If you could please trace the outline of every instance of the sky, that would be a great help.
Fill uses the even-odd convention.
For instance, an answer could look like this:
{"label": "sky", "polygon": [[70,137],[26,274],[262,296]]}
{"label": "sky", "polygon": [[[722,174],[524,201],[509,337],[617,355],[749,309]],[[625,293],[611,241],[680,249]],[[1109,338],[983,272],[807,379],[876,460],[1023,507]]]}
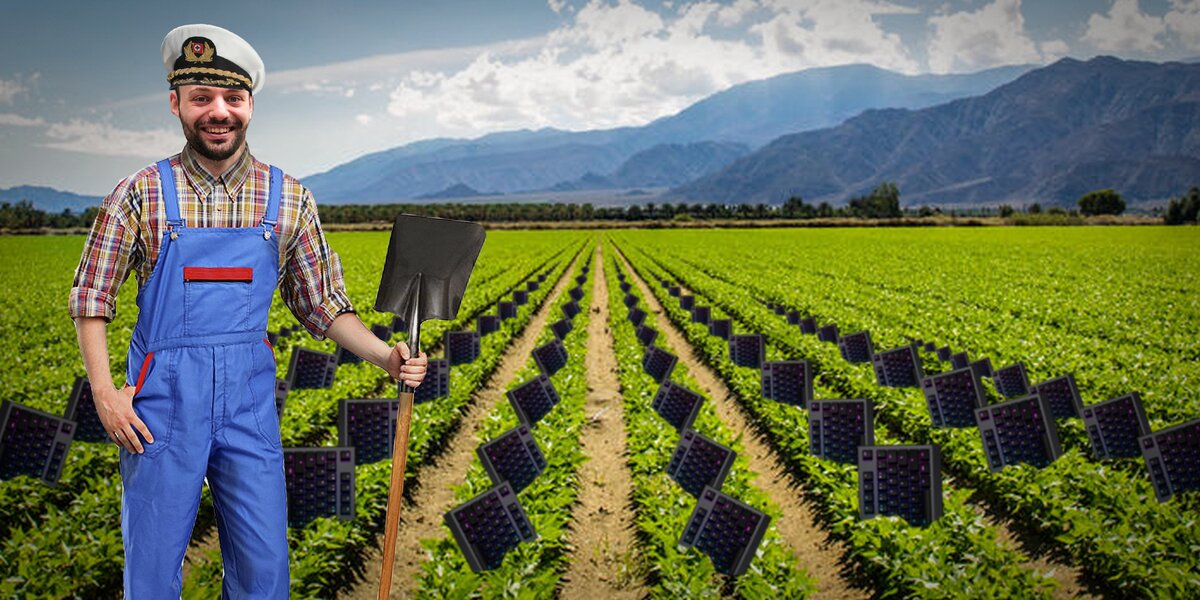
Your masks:
{"label": "sky", "polygon": [[553,0],[333,1],[75,2],[6,1],[0,27],[0,188],[36,184],[98,197],[107,194],[120,179],[154,161],[178,152],[184,143],[178,119],[170,113],[160,47],[164,34],[180,24],[203,22],[231,29],[253,45],[266,64],[266,85],[257,95],[247,138],[255,156],[303,179],[366,154],[433,137],[472,138],[496,131],[545,128],[580,130],[645,124],[736,84],[815,67],[864,62],[907,74],[969,72],[1007,64],[1048,64],[1066,56],[1083,59],[1102,54],[1156,62],[1200,57],[1200,0]]}

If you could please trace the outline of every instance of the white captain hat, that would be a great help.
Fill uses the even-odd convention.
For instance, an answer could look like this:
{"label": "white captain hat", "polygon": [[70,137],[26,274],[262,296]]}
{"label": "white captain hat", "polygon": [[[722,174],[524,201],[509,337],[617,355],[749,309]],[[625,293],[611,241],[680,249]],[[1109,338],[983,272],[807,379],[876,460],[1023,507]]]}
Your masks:
{"label": "white captain hat", "polygon": [[190,24],[175,28],[168,33],[162,42],[161,51],[169,85],[173,89],[181,85],[207,85],[217,87],[245,89],[252,94],[259,92],[265,83],[265,67],[258,54],[250,44],[237,35],[223,28],[206,24]]}

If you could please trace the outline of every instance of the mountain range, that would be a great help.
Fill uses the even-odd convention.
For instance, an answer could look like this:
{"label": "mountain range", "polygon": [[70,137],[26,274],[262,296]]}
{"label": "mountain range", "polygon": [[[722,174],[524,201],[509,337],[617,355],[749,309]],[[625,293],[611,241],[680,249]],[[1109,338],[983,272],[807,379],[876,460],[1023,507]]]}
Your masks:
{"label": "mountain range", "polygon": [[75,213],[80,213],[88,207],[99,205],[103,198],[82,195],[42,186],[17,186],[10,188],[0,188],[0,203],[16,204],[22,201],[28,201],[36,208],[51,213],[58,213],[68,209]]}
{"label": "mountain range", "polygon": [[837,204],[866,193],[885,180],[898,184],[903,205],[989,204],[1041,202],[1072,204],[1082,193],[1101,188],[1114,188],[1131,201],[1165,198],[1200,183],[1200,64],[1152,63],[1100,57],[1084,62],[1068,58],[1026,74],[981,96],[961,99],[921,110],[890,109],[869,110],[834,127],[783,136],[718,172],[669,191],[668,198],[710,202],[756,202],[779,203],[792,196]]}
{"label": "mountain range", "polygon": [[[1010,66],[970,74],[906,76],[864,64],[806,70],[738,85],[697,102],[680,113],[653,121],[645,126],[575,132],[552,129],[514,131],[488,135],[474,140],[426,140],[365,156],[303,180],[322,204],[389,202],[438,193],[457,185],[504,194],[541,190],[588,189],[598,186],[651,187],[681,183],[674,169],[681,162],[713,165],[713,161],[731,157],[729,143],[756,148],[782,134],[832,126],[869,108],[894,107],[920,108],[962,97],[981,94],[1030,70],[1029,66]],[[662,164],[626,164],[635,154],[665,145],[646,157],[663,159]],[[721,142],[690,148],[678,147],[701,142]],[[704,160],[695,155],[706,151],[714,153]]]}

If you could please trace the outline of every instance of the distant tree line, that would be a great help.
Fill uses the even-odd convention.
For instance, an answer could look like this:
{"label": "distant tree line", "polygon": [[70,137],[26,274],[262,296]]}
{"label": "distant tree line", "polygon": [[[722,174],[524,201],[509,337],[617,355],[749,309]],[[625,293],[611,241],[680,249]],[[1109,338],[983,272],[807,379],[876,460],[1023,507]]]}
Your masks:
{"label": "distant tree line", "polygon": [[1081,213],[1086,216],[1105,215],[1118,215],[1123,213],[1126,207],[1125,201],[1120,194],[1111,189],[1102,189],[1089,192],[1081,197],[1077,202]]}
{"label": "distant tree line", "polygon": [[1197,224],[1200,220],[1200,188],[1193,186],[1182,198],[1170,198],[1164,217],[1166,225]]}
{"label": "distant tree line", "polygon": [[378,222],[392,222],[398,214],[404,213],[425,216],[483,222],[505,222],[538,221],[544,222],[590,220],[602,218],[607,209],[595,209],[589,204],[529,203],[473,203],[469,204],[438,203],[428,204],[320,205],[319,212],[322,222],[344,224]]}
{"label": "distant tree line", "polygon": [[[350,224],[393,221],[396,215],[403,213],[480,222],[504,223],[508,222],[643,221],[816,219],[892,219],[936,216],[1017,218],[1021,224],[1052,222],[1054,218],[1069,217],[1080,223],[1079,216],[1122,214],[1126,202],[1112,189],[1089,192],[1078,200],[1078,210],[1052,206],[1045,209],[1037,202],[1018,209],[1006,203],[997,207],[957,208],[919,207],[901,208],[899,188],[892,182],[883,182],[868,195],[852,198],[846,205],[835,207],[829,203],[809,204],[796,195],[781,204],[651,203],[621,207],[596,208],[592,204],[556,203],[520,203],[320,205],[321,221],[331,224]],[[7,202],[0,204],[0,229],[12,231],[45,229],[91,228],[99,207],[90,207],[81,212],[66,211],[51,213],[35,208],[27,199],[13,204]],[[1171,198],[1163,217],[1167,224],[1197,223],[1200,206],[1200,188],[1194,186],[1180,198]]]}
{"label": "distant tree line", "polygon": [[76,213],[69,209],[56,213],[47,212],[34,207],[30,201],[22,200],[14,204],[8,202],[0,203],[0,229],[15,230],[33,230],[45,228],[61,229],[83,227],[90,227],[94,221],[99,211],[98,207],[88,207],[84,211]]}
{"label": "distant tree line", "polygon": [[672,203],[649,203],[624,207],[596,208],[591,204],[531,203],[473,204],[324,205],[320,207],[321,220],[326,223],[389,222],[399,213],[486,222],[539,222],[605,220],[611,221],[692,220],[740,220],[835,218],[899,218],[906,215],[900,207],[898,186],[890,182],[879,185],[870,195],[852,199],[848,205],[834,208],[827,201],[815,206],[807,204],[800,197],[793,197],[781,205],[766,204]]}

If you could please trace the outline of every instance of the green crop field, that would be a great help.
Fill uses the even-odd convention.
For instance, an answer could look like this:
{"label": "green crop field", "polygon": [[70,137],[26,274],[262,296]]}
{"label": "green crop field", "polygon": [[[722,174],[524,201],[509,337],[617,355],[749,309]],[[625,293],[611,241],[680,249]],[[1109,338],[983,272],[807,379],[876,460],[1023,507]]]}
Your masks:
{"label": "green crop field", "polygon": [[[405,510],[419,510],[433,475],[460,446],[470,454],[453,478],[453,503],[463,503],[493,485],[473,449],[518,424],[506,400],[484,405],[485,387],[510,390],[538,376],[538,365],[516,349],[556,339],[549,325],[562,317],[569,287],[579,284],[579,314],[562,342],[569,360],[551,379],[561,401],[533,433],[548,461],[544,472],[518,496],[539,536],[506,555],[499,569],[472,573],[448,528],[425,529],[402,586],[420,597],[553,597],[565,594],[564,579],[581,562],[621,565],[604,584],[633,597],[830,597],[836,579],[857,597],[1041,597],[1184,598],[1200,591],[1200,494],[1189,492],[1158,502],[1142,458],[1097,460],[1080,418],[1057,422],[1063,454],[1043,469],[1022,464],[989,470],[978,428],[934,428],[921,389],[881,387],[870,364],[851,364],[831,345],[787,322],[787,310],[837,327],[842,335],[868,330],[876,352],[923,340],[990,361],[995,368],[1021,362],[1032,384],[1072,373],[1085,406],[1133,392],[1140,394],[1152,431],[1200,418],[1200,229],[1155,227],[967,228],[541,231],[490,231],[456,322],[426,322],[421,334],[426,350],[437,359],[444,332],[470,328],[516,290],[528,290],[528,302],[482,341],[480,358],[452,368],[449,395],[417,406],[409,449]],[[121,590],[120,483],[115,445],[75,441],[56,487],[22,475],[0,481],[0,597],[119,597]],[[660,281],[670,282],[741,333],[762,333],[767,360],[808,360],[817,399],[864,398],[874,403],[876,444],[936,444],[943,454],[944,515],[928,527],[915,527],[896,517],[859,519],[857,468],[812,456],[806,410],[763,398],[759,370],[734,365],[726,341],[710,334]],[[66,301],[83,236],[0,236],[0,352],[7,356],[0,399],[62,415],[76,378],[84,374]],[[665,473],[680,435],[650,407],[659,385],[642,368],[643,346],[626,316],[631,302],[648,312],[645,323],[661,331],[654,344],[681,357],[671,377],[704,397],[692,429],[739,452],[722,490],[767,514],[772,520],[745,576],[725,578],[701,552],[676,545],[696,502]],[[390,460],[357,466],[355,519],[321,518],[289,531],[294,597],[364,597],[384,525]],[[291,391],[281,420],[284,447],[335,446],[338,399],[395,396],[395,386],[373,365],[341,365],[331,389]],[[371,310],[389,237],[386,232],[329,233],[329,242],[342,258],[348,290],[365,324],[391,324],[391,316]],[[630,487],[626,498],[600,509],[619,518],[631,547],[608,562],[609,548],[575,533],[598,507],[584,507],[584,463],[611,460]],[[184,596],[207,599],[219,595],[221,567],[212,502],[205,491],[186,565]],[[125,352],[136,316],[134,281],[125,284],[108,337],[115,381],[121,384]],[[599,456],[583,440],[619,410],[624,456]],[[294,347],[333,352],[336,346],[296,330],[275,344],[281,379]],[[585,410],[594,381],[607,379],[618,392],[613,412]],[[826,572],[799,541],[807,528],[841,572]],[[297,324],[277,297],[268,321],[271,331]],[[934,352],[919,352],[926,376],[951,370]],[[600,373],[589,359],[606,352],[615,365]],[[772,482],[762,464],[779,464],[783,480]],[[779,495],[801,496],[806,516]],[[991,402],[1003,400],[984,379]]]}

